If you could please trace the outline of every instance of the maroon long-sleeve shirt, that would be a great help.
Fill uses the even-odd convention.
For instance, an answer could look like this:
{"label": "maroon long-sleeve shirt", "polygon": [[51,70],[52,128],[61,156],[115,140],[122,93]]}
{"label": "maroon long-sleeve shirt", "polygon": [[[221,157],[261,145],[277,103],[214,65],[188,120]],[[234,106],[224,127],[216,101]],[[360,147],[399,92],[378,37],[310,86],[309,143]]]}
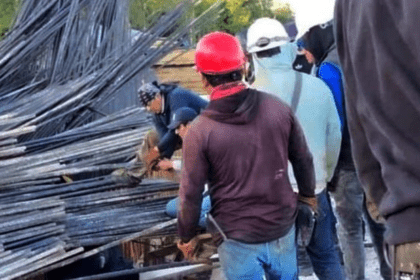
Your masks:
{"label": "maroon long-sleeve shirt", "polygon": [[297,199],[289,181],[287,170],[288,160],[292,163],[297,180],[300,194],[314,197],[315,179],[312,156],[307,146],[303,132],[295,116],[287,105],[275,97],[252,89],[246,89],[236,94],[210,102],[209,106],[193,123],[183,143],[183,165],[180,192],[180,205],[178,215],[178,232],[184,243],[193,237],[201,209],[202,195],[205,183],[209,181],[209,190],[212,206],[211,213],[228,238],[248,243],[258,243],[270,241],[285,236],[295,222]]}

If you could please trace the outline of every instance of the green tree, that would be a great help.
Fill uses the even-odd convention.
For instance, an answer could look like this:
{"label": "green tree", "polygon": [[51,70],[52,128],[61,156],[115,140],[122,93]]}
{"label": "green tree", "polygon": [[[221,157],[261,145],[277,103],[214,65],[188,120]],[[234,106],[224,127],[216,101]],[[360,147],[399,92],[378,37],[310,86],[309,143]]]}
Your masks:
{"label": "green tree", "polygon": [[291,8],[289,3],[284,3],[278,8],[274,11],[274,18],[275,18],[282,23],[285,23],[291,21],[294,17],[294,13]]}
{"label": "green tree", "polygon": [[250,0],[245,3],[247,9],[249,9],[251,13],[250,24],[255,20],[262,17],[273,17],[273,10],[272,12],[273,1],[271,0]]}
{"label": "green tree", "polygon": [[182,0],[130,0],[130,11],[129,18],[132,28],[138,29],[142,29],[150,27],[161,14],[165,12],[169,11],[175,8]]}
{"label": "green tree", "polygon": [[[234,34],[248,27],[257,19],[263,17],[268,17],[275,18],[283,23],[287,22],[293,19],[294,15],[289,4],[284,4],[274,11],[272,10],[273,2],[272,0],[240,0],[236,1],[230,0],[224,0],[224,9],[218,21],[215,25],[207,28],[210,30],[222,30]],[[197,6],[195,15],[198,15],[218,0],[202,0],[200,4]]]}
{"label": "green tree", "polygon": [[10,27],[16,15],[16,13],[18,5],[18,1],[14,0],[1,0],[0,3],[0,38],[4,36],[4,35]]}
{"label": "green tree", "polygon": [[[207,32],[217,30],[225,31],[229,33],[234,34],[248,27],[257,19],[261,17],[269,17],[278,19],[282,23],[290,21],[294,15],[288,4],[284,4],[279,8],[274,11],[272,10],[273,0],[222,0],[222,11],[217,21],[213,24],[206,25],[201,31]],[[131,7],[130,14],[130,21],[133,28],[140,29],[150,26],[159,14],[172,9],[183,0],[130,0]],[[191,19],[199,16],[218,0],[200,0],[194,7],[192,11],[188,13],[189,19]]]}
{"label": "green tree", "polygon": [[225,1],[226,5],[225,6],[225,14],[222,19],[222,23],[220,27],[221,29],[234,34],[240,31],[244,26],[248,25],[251,18],[251,12],[246,6],[247,1],[243,0],[237,1]]}

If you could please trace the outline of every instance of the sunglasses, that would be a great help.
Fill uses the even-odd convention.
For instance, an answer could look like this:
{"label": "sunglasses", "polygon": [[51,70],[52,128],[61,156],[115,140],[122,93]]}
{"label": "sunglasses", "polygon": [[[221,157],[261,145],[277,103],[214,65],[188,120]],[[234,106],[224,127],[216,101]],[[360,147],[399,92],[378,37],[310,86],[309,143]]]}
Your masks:
{"label": "sunglasses", "polygon": [[272,38],[264,37],[259,38],[255,44],[250,46],[249,48],[255,47],[264,47],[268,45],[272,42],[289,41],[289,39],[288,37],[284,37],[276,36]]}

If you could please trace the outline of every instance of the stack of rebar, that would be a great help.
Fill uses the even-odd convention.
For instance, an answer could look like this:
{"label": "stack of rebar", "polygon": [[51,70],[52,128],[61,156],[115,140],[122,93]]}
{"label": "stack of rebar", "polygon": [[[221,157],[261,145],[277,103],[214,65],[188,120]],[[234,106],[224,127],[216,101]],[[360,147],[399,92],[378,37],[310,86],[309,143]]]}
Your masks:
{"label": "stack of rebar", "polygon": [[140,108],[136,108],[111,115],[80,127],[51,136],[27,141],[22,143],[14,143],[12,147],[3,146],[3,152],[9,155],[16,149],[25,155],[11,158],[5,158],[0,161],[0,172],[9,175],[2,179],[3,188],[13,188],[14,184],[52,178],[59,176],[102,171],[111,171],[117,168],[126,167],[135,153],[136,147],[140,145],[144,135],[150,127],[150,122],[144,112]]}
{"label": "stack of rebar", "polygon": [[1,245],[0,260],[0,279],[12,279],[79,253],[83,252],[83,248],[71,248],[68,244],[68,239],[65,228],[65,205],[64,200],[49,198],[48,199],[30,200],[21,202],[4,204],[0,205],[0,241]]}
{"label": "stack of rebar", "polygon": [[[93,254],[88,252],[81,254],[85,245],[107,248],[118,241],[136,237],[136,233],[151,234],[173,224],[164,213],[165,203],[176,195],[177,184],[160,180],[145,180],[136,184],[115,179],[110,173],[117,168],[132,168],[135,153],[151,125],[150,118],[143,109],[139,108],[136,91],[142,79],[147,79],[152,65],[180,44],[193,27],[197,30],[217,18],[219,4],[214,5],[200,17],[187,22],[184,15],[195,1],[186,1],[170,12],[157,14],[153,26],[143,30],[133,43],[128,21],[129,0],[22,0],[22,7],[11,31],[0,44],[0,279],[13,279],[63,265]],[[161,37],[169,32],[169,37]]]}

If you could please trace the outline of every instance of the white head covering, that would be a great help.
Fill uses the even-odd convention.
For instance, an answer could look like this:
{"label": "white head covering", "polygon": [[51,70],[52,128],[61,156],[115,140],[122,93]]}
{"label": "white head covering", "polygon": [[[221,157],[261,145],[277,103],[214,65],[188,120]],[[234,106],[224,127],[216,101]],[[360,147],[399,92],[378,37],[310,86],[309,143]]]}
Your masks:
{"label": "white head covering", "polygon": [[295,21],[298,32],[296,38],[299,38],[305,33],[313,26],[325,23],[333,19],[334,15],[335,0],[296,0],[290,3],[292,8],[295,12]]}

